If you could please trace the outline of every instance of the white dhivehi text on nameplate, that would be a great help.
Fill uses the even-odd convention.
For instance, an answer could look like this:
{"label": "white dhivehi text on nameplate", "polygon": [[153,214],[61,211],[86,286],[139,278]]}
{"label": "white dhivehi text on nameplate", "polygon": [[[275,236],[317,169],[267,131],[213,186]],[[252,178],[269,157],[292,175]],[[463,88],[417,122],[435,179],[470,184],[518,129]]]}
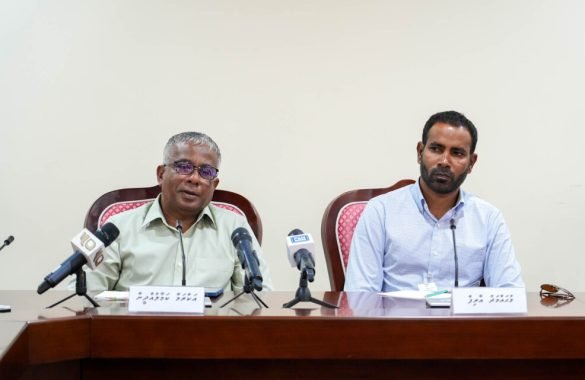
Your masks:
{"label": "white dhivehi text on nameplate", "polygon": [[162,286],[131,286],[129,290],[128,308],[130,312],[146,312],[169,313],[204,313],[204,287]]}
{"label": "white dhivehi text on nameplate", "polygon": [[471,288],[452,288],[452,314],[518,314],[527,313],[527,307],[526,292],[525,288],[496,288],[475,287]]}

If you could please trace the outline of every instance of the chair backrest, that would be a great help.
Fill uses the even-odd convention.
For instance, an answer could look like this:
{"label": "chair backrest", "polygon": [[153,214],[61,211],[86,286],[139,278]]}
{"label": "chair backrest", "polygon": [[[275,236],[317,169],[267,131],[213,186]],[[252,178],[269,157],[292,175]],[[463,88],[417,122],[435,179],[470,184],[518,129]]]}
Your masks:
{"label": "chair backrest", "polygon": [[[130,210],[149,202],[152,202],[161,191],[160,186],[156,186],[144,188],[130,188],[114,190],[104,194],[97,199],[90,208],[86,216],[84,226],[92,232],[99,228],[112,216],[124,211]],[[246,217],[259,243],[262,243],[262,224],[260,216],[254,206],[248,199],[241,195],[233,192],[216,189],[214,193],[211,203],[218,207],[226,209],[242,215]]]}
{"label": "chair backrest", "polygon": [[324,212],[321,225],[321,235],[329,276],[331,289],[334,291],[339,291],[343,290],[345,279],[345,272],[348,261],[351,242],[355,228],[362,213],[368,201],[372,198],[416,182],[414,180],[404,179],[387,188],[367,189],[359,189],[346,192],[340,195],[331,201]]}

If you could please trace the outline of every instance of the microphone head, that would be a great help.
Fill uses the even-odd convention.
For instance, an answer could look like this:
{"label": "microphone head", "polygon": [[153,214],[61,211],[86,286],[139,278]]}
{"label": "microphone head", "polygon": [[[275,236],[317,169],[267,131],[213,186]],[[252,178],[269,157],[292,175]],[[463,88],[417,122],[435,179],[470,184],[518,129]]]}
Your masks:
{"label": "microphone head", "polygon": [[39,295],[42,294],[51,288],[51,284],[45,280],[38,286],[37,291],[37,292]]}
{"label": "microphone head", "polygon": [[78,234],[72,239],[71,243],[74,250],[82,254],[86,258],[87,264],[94,271],[98,265],[100,265],[103,260],[103,255],[102,250],[113,242],[119,236],[119,230],[113,223],[108,223],[104,225],[93,234],[89,230],[85,229]]}
{"label": "microphone head", "polygon": [[242,227],[238,227],[240,228],[235,229],[232,234],[231,237],[232,242],[234,246],[237,246],[241,241],[246,240],[251,242],[253,240],[252,239],[249,233],[246,228]]}
{"label": "microphone head", "polygon": [[297,266],[300,270],[300,263],[302,260],[306,260],[310,262],[313,266],[315,263],[313,256],[311,252],[305,248],[301,248],[293,254],[297,263],[298,263]]}
{"label": "microphone head", "polygon": [[112,223],[107,223],[95,232],[95,236],[103,242],[105,247],[109,246],[112,242],[116,240],[119,235],[119,229]]}
{"label": "microphone head", "polygon": [[10,244],[14,241],[14,238],[11,234],[4,242],[5,245],[8,246]]}
{"label": "microphone head", "polygon": [[314,282],[315,270],[315,261],[311,252],[305,248],[301,248],[294,254],[294,258],[297,264],[298,269],[305,272],[307,276],[307,280],[310,282]]}
{"label": "microphone head", "polygon": [[299,265],[295,257],[295,253],[301,249],[305,249],[310,252],[314,252],[314,241],[310,234],[305,234],[299,229],[293,229],[289,234],[286,239],[286,243],[289,262],[293,268]]}
{"label": "microphone head", "polygon": [[288,234],[289,238],[291,236],[301,235],[304,235],[304,232],[302,230],[298,229],[294,229]]}

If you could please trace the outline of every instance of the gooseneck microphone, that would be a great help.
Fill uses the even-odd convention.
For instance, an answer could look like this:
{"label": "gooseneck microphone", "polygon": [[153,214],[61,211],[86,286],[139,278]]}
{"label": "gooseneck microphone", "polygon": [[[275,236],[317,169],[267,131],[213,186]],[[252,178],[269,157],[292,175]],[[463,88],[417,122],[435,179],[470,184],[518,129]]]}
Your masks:
{"label": "gooseneck microphone", "polygon": [[263,279],[259,267],[259,261],[256,252],[253,248],[252,243],[252,239],[247,229],[243,227],[239,227],[232,232],[231,239],[233,244],[237,251],[239,260],[240,260],[242,267],[245,271],[249,281],[254,289],[261,291]]}
{"label": "gooseneck microphone", "polygon": [[452,236],[454,255],[455,275],[455,279],[454,286],[458,288],[458,257],[457,253],[456,242],[455,233],[456,227],[454,219],[450,219],[450,228],[452,232]]}
{"label": "gooseneck microphone", "polygon": [[38,286],[37,293],[41,294],[54,287],[62,281],[65,277],[78,272],[86,263],[91,269],[95,269],[103,260],[103,249],[111,244],[119,235],[119,230],[113,223],[107,223],[101,229],[96,231],[95,235],[85,229],[73,238],[72,242],[75,252],[68,258],[54,271],[45,277],[44,281]]}
{"label": "gooseneck microphone", "polygon": [[287,241],[287,249],[289,261],[292,267],[296,266],[301,272],[306,273],[307,279],[310,283],[314,281],[315,271],[315,261],[312,252],[314,249],[314,243],[311,235],[305,233],[299,229],[294,229],[288,234]]}
{"label": "gooseneck microphone", "polygon": [[181,250],[182,258],[182,286],[186,286],[186,259],[183,242],[183,228],[180,220],[176,220],[176,229],[178,230],[179,234],[179,238]]}
{"label": "gooseneck microphone", "polygon": [[1,247],[0,245],[0,250],[1,250],[5,247],[9,245],[14,241],[14,237],[11,235],[6,239],[5,239],[2,245]]}

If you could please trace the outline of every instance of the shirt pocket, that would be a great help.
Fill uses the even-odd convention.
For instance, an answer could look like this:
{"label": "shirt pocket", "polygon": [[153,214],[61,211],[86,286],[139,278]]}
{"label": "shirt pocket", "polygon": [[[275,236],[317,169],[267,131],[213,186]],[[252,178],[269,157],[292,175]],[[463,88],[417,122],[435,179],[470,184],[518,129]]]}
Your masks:
{"label": "shirt pocket", "polygon": [[224,287],[229,283],[234,272],[234,268],[235,264],[234,261],[225,256],[220,256],[216,258],[205,257],[197,259],[195,263],[195,278],[199,286],[210,287]]}
{"label": "shirt pocket", "polygon": [[483,271],[486,253],[486,248],[478,244],[467,244],[459,245],[459,243],[457,249],[460,277],[470,280],[468,284],[460,284],[463,286],[478,286],[483,276]]}

